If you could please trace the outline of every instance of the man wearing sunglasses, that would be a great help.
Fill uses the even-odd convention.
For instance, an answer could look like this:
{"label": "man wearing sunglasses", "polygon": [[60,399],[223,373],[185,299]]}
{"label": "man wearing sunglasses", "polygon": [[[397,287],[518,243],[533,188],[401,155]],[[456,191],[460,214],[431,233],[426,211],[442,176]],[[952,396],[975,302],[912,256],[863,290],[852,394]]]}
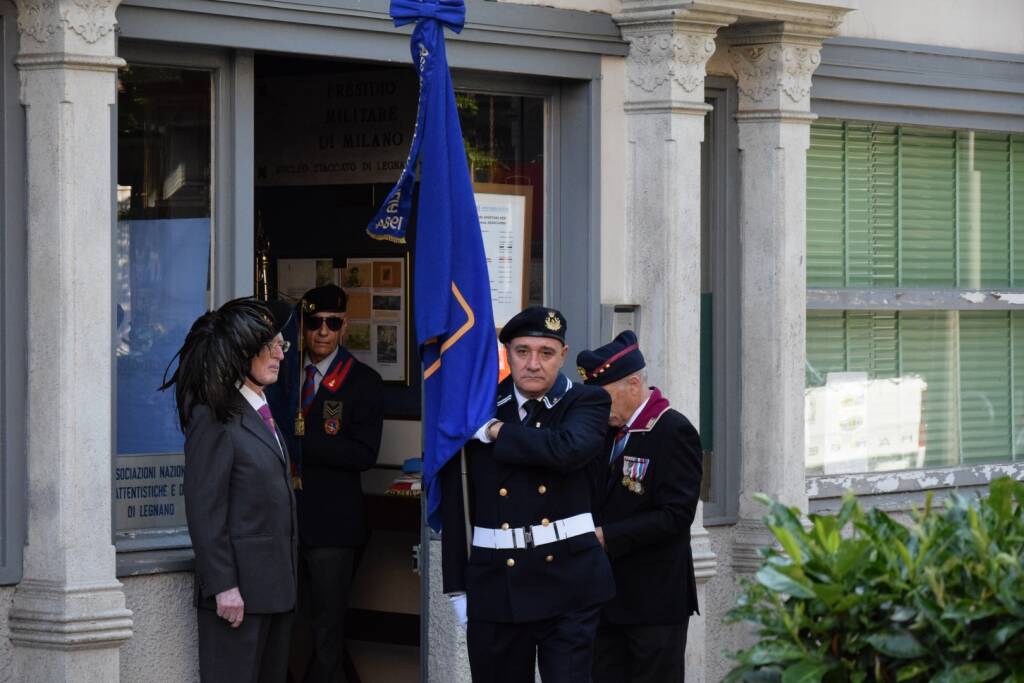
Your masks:
{"label": "man wearing sunglasses", "polygon": [[286,357],[288,381],[279,382],[281,390],[270,404],[286,434],[293,457],[293,485],[296,491],[300,545],[299,587],[301,604],[307,608],[312,635],[312,652],[303,681],[312,682],[345,681],[342,663],[344,624],[357,548],[365,542],[367,529],[360,474],[376,464],[382,432],[383,384],[378,373],[352,356],[345,347],[347,295],[340,287],[328,285],[309,290],[299,303],[299,330],[287,330],[295,337],[301,333],[301,342]]}

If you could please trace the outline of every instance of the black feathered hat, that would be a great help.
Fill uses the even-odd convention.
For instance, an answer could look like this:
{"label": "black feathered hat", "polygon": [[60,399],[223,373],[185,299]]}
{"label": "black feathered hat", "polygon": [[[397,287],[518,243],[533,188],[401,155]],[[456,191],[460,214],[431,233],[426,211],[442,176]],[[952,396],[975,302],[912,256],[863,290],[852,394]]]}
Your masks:
{"label": "black feathered hat", "polygon": [[268,305],[253,298],[240,298],[229,301],[216,310],[204,314],[194,322],[177,354],[178,366],[170,378],[166,379],[160,389],[165,390],[174,384],[179,421],[183,430],[187,427],[193,406],[204,403],[212,410],[217,420],[224,422],[233,414],[236,401],[237,386],[249,375],[251,360],[258,355],[265,344],[273,339],[279,330],[274,313]]}

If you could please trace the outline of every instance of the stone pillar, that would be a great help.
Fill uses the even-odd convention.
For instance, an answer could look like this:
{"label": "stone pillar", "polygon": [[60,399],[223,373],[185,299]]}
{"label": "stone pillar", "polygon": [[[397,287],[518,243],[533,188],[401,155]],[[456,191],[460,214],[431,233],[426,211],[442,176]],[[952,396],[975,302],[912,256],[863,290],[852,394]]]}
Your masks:
{"label": "stone pillar", "polygon": [[[697,423],[700,410],[701,178],[701,145],[704,135],[704,117],[711,108],[704,101],[705,64],[715,50],[715,32],[737,18],[729,15],[674,7],[669,3],[641,0],[623,0],[623,12],[615,18],[631,48],[626,60],[627,92],[625,106],[627,123],[626,214],[627,281],[631,300],[642,306],[639,340],[648,362],[652,382],[661,387],[677,409]],[[707,581],[716,573],[716,558],[710,547],[700,504],[691,532],[700,604],[704,602]],[[690,620],[686,659],[686,681],[705,680],[705,617],[696,614]]]}
{"label": "stone pillar", "polygon": [[806,153],[809,143],[811,75],[819,63],[821,42],[828,33],[812,29],[796,30],[787,24],[763,24],[729,30],[729,59],[737,78],[739,95],[738,120],[740,157],[739,219],[741,258],[739,274],[741,310],[740,413],[742,465],[738,523],[734,534],[733,565],[740,572],[751,572],[761,564],[756,549],[772,541],[761,520],[766,509],[751,497],[760,491],[806,511],[804,460],[804,413],[806,289],[805,262]]}
{"label": "stone pillar", "polygon": [[114,26],[117,0],[16,0],[18,11],[20,90],[26,113],[28,297],[28,378],[27,394],[28,526],[23,581],[17,586],[8,620],[14,649],[14,679],[21,681],[118,681],[120,644],[132,635],[132,619],[115,572],[115,553],[111,537],[112,370],[111,361],[112,110],[117,69],[124,62],[115,56]]}

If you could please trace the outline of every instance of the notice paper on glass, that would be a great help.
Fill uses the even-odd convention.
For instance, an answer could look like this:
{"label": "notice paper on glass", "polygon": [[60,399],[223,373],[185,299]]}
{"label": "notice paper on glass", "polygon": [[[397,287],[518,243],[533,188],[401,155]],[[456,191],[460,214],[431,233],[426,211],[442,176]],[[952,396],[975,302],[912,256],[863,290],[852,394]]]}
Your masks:
{"label": "notice paper on glass", "polygon": [[477,184],[475,196],[488,267],[495,325],[500,328],[512,317],[525,307],[527,295],[527,247],[530,236],[529,230],[531,195],[532,188],[528,186]]}

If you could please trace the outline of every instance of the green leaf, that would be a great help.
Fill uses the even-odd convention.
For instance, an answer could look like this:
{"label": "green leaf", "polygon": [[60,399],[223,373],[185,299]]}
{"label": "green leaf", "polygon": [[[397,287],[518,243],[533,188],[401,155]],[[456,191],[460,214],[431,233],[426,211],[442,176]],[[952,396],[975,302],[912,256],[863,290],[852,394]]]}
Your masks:
{"label": "green leaf", "polygon": [[747,664],[756,665],[779,664],[799,659],[804,656],[804,652],[795,644],[783,641],[761,641],[741,654],[742,661]]}
{"label": "green leaf", "polygon": [[990,641],[993,648],[997,649],[1003,645],[1024,628],[1024,622],[1018,621],[1001,625],[992,633]]}
{"label": "green leaf", "polygon": [[762,585],[777,593],[782,593],[801,598],[815,598],[814,593],[806,586],[782,572],[780,568],[770,565],[763,565],[756,574],[757,581]]}
{"label": "green leaf", "polygon": [[831,668],[828,664],[805,660],[787,667],[782,676],[782,683],[820,683],[823,677]]}
{"label": "green leaf", "polygon": [[792,561],[797,564],[802,564],[804,560],[803,554],[797,541],[790,531],[780,526],[769,525],[769,528],[778,540]]}
{"label": "green leaf", "polygon": [[952,669],[947,669],[932,679],[931,683],[982,683],[993,679],[1005,673],[1001,665],[991,662],[973,663],[963,664]]}
{"label": "green leaf", "polygon": [[781,670],[774,668],[764,669],[751,672],[746,674],[743,679],[743,683],[780,683],[782,676]]}
{"label": "green leaf", "polygon": [[922,662],[916,662],[900,668],[896,672],[896,681],[899,683],[912,680],[928,672],[931,667],[928,663]]}
{"label": "green leaf", "polygon": [[866,639],[870,645],[883,654],[900,659],[909,659],[926,655],[927,651],[912,634],[906,631],[894,631],[871,634]]}

